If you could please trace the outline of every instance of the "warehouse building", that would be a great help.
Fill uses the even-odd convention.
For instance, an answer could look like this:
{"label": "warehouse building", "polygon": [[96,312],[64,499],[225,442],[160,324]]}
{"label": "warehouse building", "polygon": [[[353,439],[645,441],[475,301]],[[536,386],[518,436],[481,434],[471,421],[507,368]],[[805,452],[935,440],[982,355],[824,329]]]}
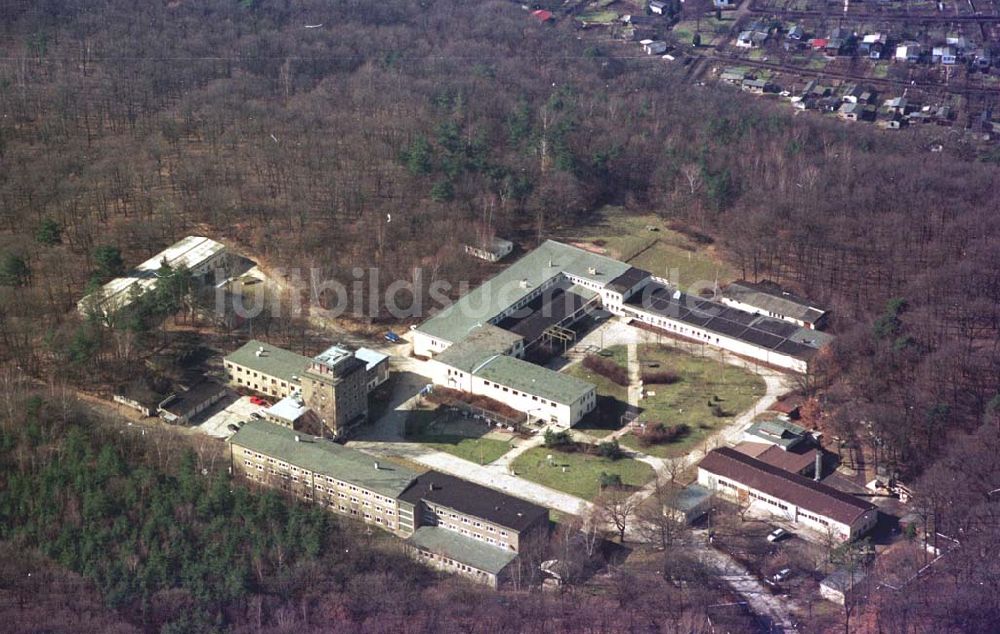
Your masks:
{"label": "warehouse building", "polygon": [[78,312],[85,316],[93,313],[109,315],[130,304],[138,294],[152,290],[157,286],[158,274],[164,263],[173,269],[185,268],[191,273],[196,282],[209,283],[214,281],[214,273],[216,269],[228,270],[231,262],[224,245],[206,237],[196,236],[188,236],[140,264],[126,275],[109,281],[96,291],[82,298],[77,304]]}
{"label": "warehouse building", "polygon": [[824,484],[768,464],[726,446],[712,451],[698,464],[698,484],[739,503],[748,503],[777,517],[825,533],[829,532],[840,540],[853,540],[868,532],[877,524],[878,512],[874,505]]}

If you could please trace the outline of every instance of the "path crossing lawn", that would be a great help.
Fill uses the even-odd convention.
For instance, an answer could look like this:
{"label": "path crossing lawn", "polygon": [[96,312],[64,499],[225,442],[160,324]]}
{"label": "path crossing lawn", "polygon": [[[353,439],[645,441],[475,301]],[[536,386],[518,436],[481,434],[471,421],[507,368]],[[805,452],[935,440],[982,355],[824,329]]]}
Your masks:
{"label": "path crossing lawn", "polygon": [[[647,464],[627,458],[613,460],[583,453],[566,453],[543,447],[534,447],[515,459],[512,466],[517,476],[587,500],[593,500],[598,494],[600,489],[599,482],[601,473],[618,474],[625,485],[638,488],[650,481],[654,475],[652,468]],[[550,454],[553,458],[551,463],[546,459]]]}
{"label": "path crossing lawn", "polygon": [[[673,443],[641,447],[636,437],[630,433],[621,438],[621,445],[658,457],[673,457],[687,453],[707,436],[732,422],[737,415],[750,408],[767,391],[764,381],[758,376],[743,368],[690,354],[671,347],[654,344],[641,344],[638,349],[641,368],[651,370],[673,370],[681,379],[672,385],[644,385],[647,396],[640,400],[641,420],[649,422],[661,422],[667,425],[686,424],[691,429],[687,436]],[[724,416],[713,415],[711,403],[723,409]]]}

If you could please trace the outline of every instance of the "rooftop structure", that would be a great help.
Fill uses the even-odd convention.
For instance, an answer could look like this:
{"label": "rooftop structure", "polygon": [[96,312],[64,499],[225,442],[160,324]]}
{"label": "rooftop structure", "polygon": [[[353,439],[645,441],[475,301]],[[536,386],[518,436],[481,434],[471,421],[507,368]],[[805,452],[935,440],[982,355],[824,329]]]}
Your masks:
{"label": "rooftop structure", "polygon": [[225,246],[206,237],[196,236],[188,236],[140,264],[127,274],[112,280],[103,285],[101,289],[77,302],[80,313],[95,310],[106,313],[112,313],[130,304],[134,296],[133,289],[143,293],[156,287],[158,274],[164,263],[174,269],[185,268],[197,274],[207,274],[212,263],[225,256]]}
{"label": "rooftop structure", "polygon": [[843,525],[852,526],[863,516],[875,510],[876,506],[824,484],[764,463],[731,448],[725,447],[710,451],[699,465],[699,470],[714,474],[742,484],[751,489],[791,504],[824,518],[829,518]]}
{"label": "rooftop structure", "polygon": [[770,283],[753,283],[741,280],[730,284],[723,290],[721,302],[725,303],[747,311],[759,311],[763,314],[785,320],[807,328],[821,327],[827,311],[811,301],[784,291],[777,285]]}
{"label": "rooftop structure", "polygon": [[376,458],[325,439],[301,435],[290,429],[262,421],[251,420],[244,425],[229,439],[230,443],[280,460],[315,473],[353,484],[395,499],[408,488],[418,474],[406,468]]}
{"label": "rooftop structure", "polygon": [[810,435],[806,429],[789,421],[776,418],[771,420],[754,422],[743,433],[747,441],[775,445],[786,451],[809,439]]}
{"label": "rooftop structure", "polygon": [[328,348],[313,358],[310,364],[312,370],[318,370],[323,374],[331,374],[335,376],[340,376],[357,368],[360,364],[352,351],[337,345]]}
{"label": "rooftop structure", "polygon": [[380,352],[367,348],[359,348],[354,352],[354,356],[366,364],[366,371],[370,371],[375,368],[378,364],[388,360],[389,356]]}
{"label": "rooftop structure", "polygon": [[525,530],[548,517],[548,510],[535,504],[483,486],[449,475],[434,471],[430,471],[418,477],[406,491],[401,495],[399,499],[416,504],[421,501],[443,506],[468,515],[480,518],[515,531]]}

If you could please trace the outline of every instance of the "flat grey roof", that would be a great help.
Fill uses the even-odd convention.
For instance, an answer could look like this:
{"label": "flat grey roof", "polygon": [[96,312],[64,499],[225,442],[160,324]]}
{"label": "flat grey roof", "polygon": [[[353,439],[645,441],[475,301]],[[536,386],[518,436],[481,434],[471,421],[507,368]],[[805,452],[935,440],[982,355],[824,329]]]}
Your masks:
{"label": "flat grey roof", "polygon": [[404,491],[419,474],[408,469],[328,440],[302,434],[288,428],[264,421],[251,420],[242,426],[238,432],[230,438],[228,442],[283,461],[300,468],[358,486],[395,499]]}
{"label": "flat grey roof", "polygon": [[448,529],[437,527],[425,526],[417,529],[407,542],[416,548],[439,555],[492,574],[500,574],[516,557],[518,553],[496,547]]}
{"label": "flat grey roof", "polygon": [[728,285],[723,292],[723,297],[737,301],[771,312],[812,323],[824,315],[827,311],[817,306],[815,302],[781,290],[777,285],[762,283],[757,284],[740,280]]}
{"label": "flat grey roof", "polygon": [[366,364],[366,370],[370,370],[379,364],[389,359],[389,355],[367,348],[357,348],[354,354],[356,358],[362,361]]}
{"label": "flat grey roof", "polygon": [[[272,376],[294,383],[298,383],[299,379],[313,359],[255,340],[251,340],[243,346],[226,356],[223,360]],[[257,353],[260,348],[264,349],[264,353],[258,357]]]}
{"label": "flat grey roof", "polygon": [[548,240],[497,275],[427,320],[418,327],[419,331],[436,338],[453,343],[462,340],[472,328],[481,323],[487,323],[513,304],[556,276],[565,273],[597,283],[602,287],[624,273],[630,268],[628,264],[572,246]]}

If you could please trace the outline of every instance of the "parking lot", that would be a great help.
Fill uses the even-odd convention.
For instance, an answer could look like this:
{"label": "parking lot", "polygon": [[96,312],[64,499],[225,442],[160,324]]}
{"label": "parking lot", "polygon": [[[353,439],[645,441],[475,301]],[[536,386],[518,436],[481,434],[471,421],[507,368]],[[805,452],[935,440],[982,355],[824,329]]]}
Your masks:
{"label": "parking lot", "polygon": [[250,395],[240,397],[235,394],[225,398],[208,412],[205,420],[196,426],[198,430],[211,436],[224,439],[232,436],[234,432],[227,427],[231,424],[238,425],[243,422],[250,420],[251,413],[261,411],[265,408],[252,404]]}

